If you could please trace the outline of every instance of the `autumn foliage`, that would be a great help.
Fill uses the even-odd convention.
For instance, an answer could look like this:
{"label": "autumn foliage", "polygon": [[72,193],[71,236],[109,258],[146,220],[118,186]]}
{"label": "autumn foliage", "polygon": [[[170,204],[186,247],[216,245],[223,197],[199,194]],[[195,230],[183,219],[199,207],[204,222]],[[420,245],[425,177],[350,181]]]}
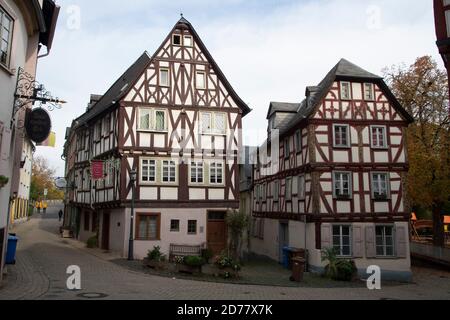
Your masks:
{"label": "autumn foliage", "polygon": [[45,158],[39,157],[33,158],[33,163],[31,185],[31,193],[30,195],[31,199],[35,200],[44,199],[44,189],[47,189],[48,191],[47,199],[58,200],[62,200],[64,197],[64,192],[57,189],[54,183],[55,174],[55,170],[49,167],[48,162]]}

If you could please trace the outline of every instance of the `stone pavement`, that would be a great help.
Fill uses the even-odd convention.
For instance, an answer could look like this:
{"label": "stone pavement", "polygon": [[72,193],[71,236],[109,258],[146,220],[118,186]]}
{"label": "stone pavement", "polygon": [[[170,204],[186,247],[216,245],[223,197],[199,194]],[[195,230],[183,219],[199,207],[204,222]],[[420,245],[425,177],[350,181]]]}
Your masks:
{"label": "stone pavement", "polygon": [[[10,299],[57,300],[82,299],[77,294],[84,293],[97,293],[106,295],[106,299],[150,299],[165,300],[169,299],[182,300],[196,299],[213,300],[219,299],[230,300],[252,300],[265,299],[269,300],[330,299],[450,299],[450,272],[432,270],[423,268],[415,269],[415,284],[384,287],[381,291],[370,291],[364,288],[290,288],[213,283],[164,278],[133,271],[108,261],[114,258],[99,251],[85,250],[84,245],[72,240],[61,239],[58,234],[59,223],[55,217],[59,207],[49,208],[46,216],[38,216],[26,223],[16,226],[14,231],[20,237],[16,265],[8,267],[8,272],[4,286],[0,290],[0,300]],[[77,292],[66,290],[66,268],[71,265],[79,265],[82,273],[82,290]]]}

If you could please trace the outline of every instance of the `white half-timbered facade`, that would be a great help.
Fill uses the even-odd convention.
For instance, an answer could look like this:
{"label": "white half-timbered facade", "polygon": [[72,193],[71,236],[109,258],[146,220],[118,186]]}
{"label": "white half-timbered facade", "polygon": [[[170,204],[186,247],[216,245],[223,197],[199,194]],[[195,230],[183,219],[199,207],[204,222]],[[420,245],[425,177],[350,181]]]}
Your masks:
{"label": "white half-timbered facade", "polygon": [[408,223],[411,210],[406,193],[406,177],[408,169],[408,159],[406,145],[406,129],[413,120],[397,101],[382,79],[343,59],[336,65],[319,85],[306,88],[306,99],[301,104],[272,103],[269,112],[269,138],[267,143],[259,149],[259,161],[254,170],[252,248],[254,252],[281,261],[284,247],[289,246],[307,249],[309,266],[313,270],[321,270],[325,266],[321,261],[321,249],[334,247],[341,257],[354,259],[359,270],[363,275],[370,264],[380,266],[386,278],[409,279],[411,275],[409,252]]}
{"label": "white half-timbered facade", "polygon": [[[103,96],[92,95],[86,114],[75,120],[68,134],[66,143],[67,173],[70,188],[67,212],[72,212],[71,217],[66,217],[67,222],[76,227],[77,233],[82,240],[97,235],[102,248],[127,254],[133,191],[130,173],[134,170],[137,174],[135,193],[134,246],[135,258],[143,258],[154,246],[159,245],[164,253],[169,254],[170,245],[186,245],[208,247],[218,254],[226,245],[225,215],[228,209],[239,208],[239,178],[238,151],[241,145],[242,118],[251,111],[233,89],[189,22],[182,17],[152,57],[145,52],[113,85]],[[104,160],[105,179],[97,181],[91,181],[90,164],[92,160]]]}

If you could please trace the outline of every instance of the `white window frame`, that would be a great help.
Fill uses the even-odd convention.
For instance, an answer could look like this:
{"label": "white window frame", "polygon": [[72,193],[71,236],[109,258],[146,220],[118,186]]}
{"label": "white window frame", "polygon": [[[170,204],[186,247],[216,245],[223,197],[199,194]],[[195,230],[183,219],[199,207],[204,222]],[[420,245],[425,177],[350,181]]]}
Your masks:
{"label": "white window frame", "polygon": [[[364,100],[367,101],[374,101],[375,99],[375,91],[374,84],[372,83],[365,83],[363,84],[364,92]],[[370,87],[370,93],[371,97],[369,98],[367,97],[368,89],[369,85]]]}
{"label": "white window frame", "polygon": [[[178,181],[178,165],[176,161],[174,160],[167,159],[167,160],[162,159],[161,162],[161,183],[164,184],[176,184]],[[164,181],[164,168],[167,167],[167,172],[169,181]],[[172,170],[174,173],[174,181],[170,181]]]}
{"label": "white window frame", "polygon": [[[225,167],[224,162],[217,161],[213,161],[209,163],[209,184],[214,185],[221,185],[219,186],[225,185]],[[222,182],[216,182],[218,181],[217,176],[218,178],[218,174],[216,173],[220,172],[221,171]],[[215,172],[214,177],[215,175],[215,179],[214,181],[212,180],[213,176],[212,171],[213,173],[213,169]],[[220,168],[217,166],[220,165]]]}
{"label": "white window frame", "polygon": [[262,198],[263,202],[266,202],[267,200],[267,183],[264,183],[263,186],[263,191]]}
{"label": "white window frame", "polygon": [[[371,147],[374,149],[384,149],[388,148],[387,137],[387,128],[386,126],[374,125],[375,126],[370,126],[370,133]],[[375,129],[382,129],[383,131],[383,145],[379,145],[375,145],[373,139],[373,130]],[[377,142],[378,144],[380,143],[379,134],[377,131]]]}
{"label": "white window frame", "polygon": [[[7,18],[10,22],[10,28],[8,29],[7,30],[9,34],[7,41],[7,46],[5,54],[6,54],[6,60],[5,62],[1,62],[1,56],[0,59],[0,64],[8,68],[9,68],[11,61],[13,36],[14,30],[15,20],[4,8],[0,6],[0,51],[3,40],[3,30],[6,29],[3,25],[3,16],[6,16]],[[1,50],[0,53],[1,55]]]}
{"label": "white window frame", "polygon": [[[195,78],[196,85],[195,83],[196,89],[205,90],[206,88],[206,72],[204,71],[196,71],[196,80]],[[200,85],[199,82],[199,76],[203,78],[203,85]]]}
{"label": "white window frame", "polygon": [[[390,199],[390,174],[387,172],[371,172],[371,195],[373,200],[386,200]],[[379,198],[379,199],[375,197],[375,189],[381,187],[381,181],[375,181],[375,175],[380,175],[378,176],[384,175],[386,178],[386,182],[385,180],[386,186],[386,198]],[[374,185],[378,183],[378,186]]]}
{"label": "white window frame", "polygon": [[[344,225],[333,225],[332,228],[332,244],[334,249],[336,249],[335,245],[334,240],[336,236],[334,233],[334,229],[335,227],[339,227],[339,238],[339,251],[337,254],[338,257],[345,257],[347,258],[352,257],[353,253],[353,248],[352,243],[353,241],[352,226],[343,224]],[[348,228],[349,230],[349,246],[348,244],[349,249],[349,253],[348,255],[344,254],[343,250],[344,246],[344,240],[343,242],[344,237],[343,232],[343,228]]]}
{"label": "white window frame", "polygon": [[[375,241],[376,253],[376,257],[381,258],[392,258],[396,256],[396,251],[395,242],[396,238],[395,227],[394,225],[376,225],[375,228]],[[389,246],[387,244],[386,228],[391,228],[392,230],[392,235],[389,237],[392,237],[392,244],[393,245]],[[382,245],[378,245],[378,240],[379,236],[377,234],[377,228],[383,228],[382,235],[381,234]],[[387,252],[387,247],[392,247],[392,255],[388,255]],[[378,254],[378,250],[379,246],[383,248],[383,253],[382,255]]]}
{"label": "white window frame", "polygon": [[[351,82],[346,81],[342,81],[340,84],[340,88],[341,100],[352,100],[352,95]],[[348,97],[344,97],[343,92],[344,92],[343,88],[345,84],[348,85]]]}
{"label": "white window frame", "polygon": [[[227,123],[227,114],[222,112],[200,112],[199,115],[199,122],[200,126],[201,134],[206,135],[226,135],[227,129],[228,128]],[[224,118],[224,123],[225,125],[223,131],[219,132],[216,127],[216,117],[219,116],[223,116]],[[203,126],[203,115],[209,115],[210,117],[210,128],[206,130]]]}
{"label": "white window frame", "polygon": [[[165,133],[168,132],[168,112],[167,110],[158,108],[140,107],[138,110],[137,115],[137,129],[138,131],[149,132],[161,132]],[[156,125],[156,112],[160,112],[164,113],[164,129],[162,130],[157,130]],[[141,114],[143,110],[149,111],[149,128],[145,128],[141,127]]]}
{"label": "white window frame", "polygon": [[99,121],[95,124],[94,129],[94,140],[97,142],[101,140],[102,136],[102,129],[103,127],[102,122],[104,121]]}
{"label": "white window frame", "polygon": [[285,201],[292,201],[292,177],[288,177],[287,179],[286,177],[285,192]]}
{"label": "white window frame", "polygon": [[[193,47],[193,37],[190,35],[183,35],[183,45],[187,47]],[[186,44],[186,39],[190,38],[188,39],[190,39],[190,45],[188,44]]]}
{"label": "white window frame", "polygon": [[[170,68],[168,67],[160,67],[159,70],[159,86],[162,87],[170,87]],[[162,77],[161,75],[163,71],[167,71],[167,84],[162,83]]]}
{"label": "white window frame", "polygon": [[[157,169],[158,165],[157,160],[149,158],[141,158],[140,161],[140,184],[153,184],[157,182]],[[144,161],[148,161],[148,164],[144,166],[148,167],[148,181],[145,181],[143,175]],[[151,178],[150,172],[150,168],[151,168],[154,167],[154,173],[153,180],[149,179]],[[150,163],[153,162],[153,165]]]}
{"label": "white window frame", "polygon": [[[350,126],[347,124],[333,124],[333,144],[334,148],[350,148],[351,146],[351,135]],[[346,129],[347,140],[347,144],[336,144],[336,128],[337,128],[339,127],[343,128],[344,126]],[[342,141],[342,136],[341,139]]]}
{"label": "white window frame", "polygon": [[302,152],[302,134],[301,130],[297,130],[295,134],[295,144],[296,152],[297,154]]}
{"label": "white window frame", "polygon": [[[205,184],[205,177],[206,179],[205,170],[205,163],[202,161],[191,161],[189,165],[189,180],[190,184],[195,184],[200,185]],[[203,174],[202,175],[202,181],[199,181],[199,173]],[[195,171],[195,176],[192,176],[192,172],[193,168]],[[193,181],[193,177],[194,179],[196,181]]]}
{"label": "white window frame", "polygon": [[[174,46],[178,46],[176,47],[182,46],[183,42],[183,36],[180,34],[173,34],[172,37],[172,45]],[[179,44],[176,44],[175,41],[175,37],[179,37],[180,39]]]}
{"label": "white window frame", "polygon": [[114,176],[115,170],[114,165],[110,162],[106,161],[108,162],[105,162],[105,175],[106,173],[105,180],[105,187],[113,187],[114,185]]}
{"label": "white window frame", "polygon": [[273,202],[279,203],[280,193],[280,182],[281,181],[277,180],[273,182],[273,189],[274,187],[273,194]]}
{"label": "white window frame", "polygon": [[306,198],[306,176],[304,175],[300,175],[296,178],[298,179],[297,185],[298,183],[298,192],[297,190],[299,200],[305,200]]}
{"label": "white window frame", "polygon": [[[336,199],[345,198],[343,199],[347,198],[347,195],[339,195],[338,196],[336,187],[337,179],[337,175],[340,175],[339,179],[340,177],[341,179],[343,175],[348,175],[349,179],[348,178],[349,183],[348,190],[349,194],[348,195],[348,199],[352,199],[353,187],[353,176],[352,172],[342,171],[334,171],[333,174],[332,178],[333,188],[333,197]],[[340,183],[340,189],[344,190],[344,181],[342,178],[339,183]]]}
{"label": "white window frame", "polygon": [[109,113],[103,120],[102,129],[103,135],[106,136],[110,135],[111,129],[111,116]]}

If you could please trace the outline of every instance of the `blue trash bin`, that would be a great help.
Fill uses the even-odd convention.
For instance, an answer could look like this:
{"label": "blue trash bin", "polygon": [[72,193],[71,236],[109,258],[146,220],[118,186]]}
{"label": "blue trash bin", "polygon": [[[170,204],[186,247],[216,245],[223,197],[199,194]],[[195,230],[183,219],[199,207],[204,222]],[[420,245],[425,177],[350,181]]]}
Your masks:
{"label": "blue trash bin", "polygon": [[13,235],[10,234],[8,237],[7,249],[6,256],[6,264],[10,264],[9,265],[17,263],[16,262],[16,253],[18,238],[17,236]]}
{"label": "blue trash bin", "polygon": [[290,259],[290,247],[283,247],[283,267],[289,269]]}

